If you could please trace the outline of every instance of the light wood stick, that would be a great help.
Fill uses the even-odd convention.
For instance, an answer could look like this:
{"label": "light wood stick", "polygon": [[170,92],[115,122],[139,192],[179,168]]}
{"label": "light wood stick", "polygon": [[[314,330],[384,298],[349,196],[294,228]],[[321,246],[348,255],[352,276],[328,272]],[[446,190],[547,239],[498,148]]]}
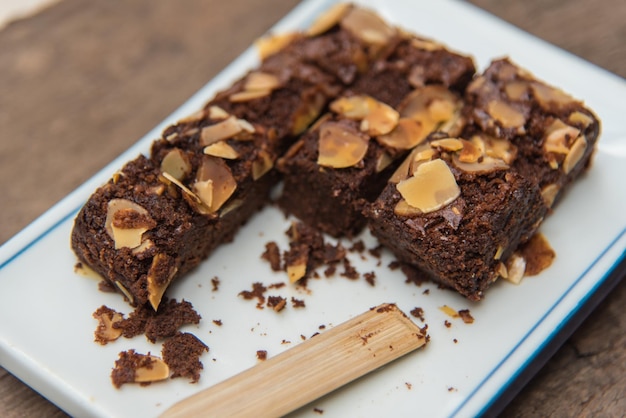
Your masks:
{"label": "light wood stick", "polygon": [[288,413],[424,345],[427,339],[423,331],[393,304],[383,304],[305,341],[294,347],[210,388],[204,390],[173,405],[161,417],[165,418],[198,416],[241,417],[277,417]]}

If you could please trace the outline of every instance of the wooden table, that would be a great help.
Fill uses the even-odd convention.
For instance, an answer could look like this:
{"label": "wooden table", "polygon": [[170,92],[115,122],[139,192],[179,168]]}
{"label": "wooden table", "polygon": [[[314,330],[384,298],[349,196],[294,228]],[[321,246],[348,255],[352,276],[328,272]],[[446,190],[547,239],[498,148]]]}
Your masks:
{"label": "wooden table", "polygon": [[[12,24],[0,32],[0,243],[4,242],[119,154],[159,122],[219,71],[296,4],[298,0],[185,0],[178,2],[156,2],[149,0],[111,0],[96,2],[64,0],[41,13]],[[626,314],[626,284],[623,280],[503,412],[503,416],[620,416],[626,411]],[[492,0],[473,0],[476,4],[536,35],[560,46],[626,78],[626,3],[622,0],[530,0],[511,2]],[[31,416],[61,417],[65,414],[0,367],[0,415],[5,418]]]}

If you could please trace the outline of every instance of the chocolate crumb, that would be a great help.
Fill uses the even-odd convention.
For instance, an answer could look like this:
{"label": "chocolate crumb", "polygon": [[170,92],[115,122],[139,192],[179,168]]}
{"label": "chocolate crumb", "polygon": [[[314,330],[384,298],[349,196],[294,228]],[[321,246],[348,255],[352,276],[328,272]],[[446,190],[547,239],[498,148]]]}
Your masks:
{"label": "chocolate crumb", "polygon": [[353,244],[348,250],[351,252],[356,252],[361,253],[365,251],[365,245],[363,241],[362,240],[358,240],[353,243]]}
{"label": "chocolate crumb", "polygon": [[268,298],[267,305],[268,307],[273,309],[274,311],[279,312],[283,310],[285,308],[287,300],[284,298],[280,296],[269,296]]}
{"label": "chocolate crumb", "polygon": [[416,307],[410,311],[410,314],[415,317],[420,319],[422,323],[425,319],[424,316],[424,310],[420,307]]}
{"label": "chocolate crumb", "polygon": [[473,323],[474,322],[474,318],[471,315],[469,309],[465,309],[463,310],[459,310],[458,313],[464,323],[469,324]]}
{"label": "chocolate crumb", "polygon": [[445,319],[444,324],[447,328],[450,328],[451,327],[451,323],[447,320],[446,321]]}
{"label": "chocolate crumb", "polygon": [[344,270],[340,275],[347,278],[351,280],[357,280],[360,276],[360,275],[356,269],[355,269],[347,258],[343,258],[343,264]]}
{"label": "chocolate crumb", "polygon": [[371,285],[373,288],[375,285],[376,273],[373,271],[371,272],[364,273],[364,277],[367,283]]}
{"label": "chocolate crumb", "polygon": [[265,350],[257,350],[256,352],[256,356],[259,361],[265,361],[267,358],[267,351]]}
{"label": "chocolate crumb", "polygon": [[172,373],[171,378],[183,377],[191,379],[191,383],[196,383],[200,377],[200,372],[203,368],[203,364],[199,359],[202,354],[209,351],[208,347],[194,335],[189,333],[178,332],[178,333],[164,342],[162,350],[163,361],[168,365]]}
{"label": "chocolate crumb", "polygon": [[405,382],[405,384],[408,390],[411,390],[412,388],[412,384],[408,382]]}
{"label": "chocolate crumb", "polygon": [[213,293],[214,292],[218,291],[220,283],[220,281],[218,277],[216,276],[211,279],[212,289]]}
{"label": "chocolate crumb", "polygon": [[320,414],[322,414],[325,412],[321,409],[317,408],[313,408],[313,411]]}
{"label": "chocolate crumb", "polygon": [[261,256],[261,258],[269,262],[272,270],[277,272],[282,270],[280,250],[276,242],[272,241],[265,244],[265,252]]}
{"label": "chocolate crumb", "polygon": [[393,271],[394,270],[398,270],[396,269],[400,268],[401,264],[399,261],[395,260],[388,264],[388,268]]}
{"label": "chocolate crumb", "polygon": [[122,330],[122,335],[128,339],[141,334],[145,334],[149,341],[154,342],[159,339],[170,337],[174,336],[180,327],[187,324],[199,324],[201,317],[194,309],[191,303],[185,300],[178,302],[174,299],[168,299],[164,298],[156,312],[148,304],[138,307],[125,319],[115,324],[114,327]]}
{"label": "chocolate crumb", "polygon": [[430,294],[430,289],[425,289],[422,293],[423,295],[427,295]]}
{"label": "chocolate crumb", "polygon": [[256,298],[258,302],[257,304],[257,308],[262,309],[265,302],[265,298],[264,294],[267,289],[263,284],[259,282],[255,282],[252,286],[252,291],[241,291],[238,296],[242,296],[244,299],[249,300]]}
{"label": "chocolate crumb", "polygon": [[219,320],[214,320],[212,321],[215,325],[220,326],[222,326],[223,325],[222,320],[217,319]]}
{"label": "chocolate crumb", "polygon": [[376,258],[381,258],[383,247],[384,249],[383,245],[379,245],[375,247],[368,250],[369,253]]}
{"label": "chocolate crumb", "polygon": [[293,297],[291,297],[292,307],[295,308],[304,308],[305,306],[305,301],[303,300],[297,299]]}
{"label": "chocolate crumb", "polygon": [[459,342],[458,341],[455,337],[453,340],[453,341],[455,344]]}

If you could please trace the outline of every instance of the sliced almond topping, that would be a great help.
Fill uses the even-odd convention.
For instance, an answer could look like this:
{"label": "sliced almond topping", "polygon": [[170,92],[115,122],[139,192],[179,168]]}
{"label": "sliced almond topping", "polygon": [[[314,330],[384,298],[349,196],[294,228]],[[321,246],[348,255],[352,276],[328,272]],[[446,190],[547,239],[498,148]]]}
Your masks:
{"label": "sliced almond topping", "polygon": [[132,252],[135,256],[136,255],[140,254],[154,247],[154,243],[149,239],[145,239],[138,247],[134,248],[133,248]]}
{"label": "sliced almond topping", "polygon": [[[211,213],[216,212],[232,195],[237,188],[237,184],[228,165],[221,159],[209,156],[205,156],[199,169],[196,176],[196,183],[194,183],[194,190],[199,193],[202,191],[202,195],[198,195],[203,202],[208,208]],[[211,198],[207,197],[210,188]],[[208,181],[211,181],[211,186],[208,186]]]}
{"label": "sliced almond topping", "polygon": [[406,97],[401,105],[401,117],[411,118],[422,122],[428,121],[432,124],[439,124],[452,118],[459,107],[459,99],[454,94],[444,87],[439,85],[428,85],[420,89],[416,89]]}
{"label": "sliced almond topping", "polygon": [[141,246],[142,237],[145,232],[153,228],[156,224],[149,215],[146,209],[135,203],[126,199],[113,199],[107,203],[107,216],[105,220],[105,229],[114,242],[115,249],[127,247],[131,249]]}
{"label": "sliced almond topping", "polygon": [[543,200],[547,207],[552,207],[557,196],[559,192],[560,188],[557,184],[552,184],[545,186],[541,191],[541,195],[543,199]]}
{"label": "sliced almond topping", "polygon": [[357,133],[349,130],[340,124],[332,122],[327,122],[321,126],[319,135],[318,154],[317,163],[321,166],[336,168],[344,168],[353,166],[359,163],[367,153],[368,145],[368,140]]}
{"label": "sliced almond topping", "polygon": [[309,36],[316,36],[324,33],[340,22],[341,20],[353,6],[348,3],[338,3],[331,7],[318,17],[308,29],[306,33]]}
{"label": "sliced almond topping", "polygon": [[570,150],[570,144],[580,135],[580,130],[564,123],[560,119],[555,119],[546,131],[545,141],[543,146],[545,151],[563,154],[568,154]]}
{"label": "sliced almond topping", "polygon": [[210,106],[208,111],[209,113],[209,117],[210,119],[219,120],[225,119],[229,117],[230,115],[225,110],[218,106],[214,105],[213,105],[211,106]]}
{"label": "sliced almond topping", "polygon": [[134,302],[134,298],[132,294],[126,288],[122,283],[116,280],[115,283],[115,284],[117,287],[121,292],[128,300],[130,304],[133,304]]}
{"label": "sliced almond topping", "polygon": [[257,158],[252,164],[252,176],[253,180],[257,180],[267,173],[273,168],[274,164],[274,160],[268,152],[264,150],[259,150]]}
{"label": "sliced almond topping", "polygon": [[376,140],[381,144],[393,148],[406,150],[415,147],[426,138],[422,124],[412,119],[406,118],[400,118],[396,126],[392,131],[385,135],[376,136]]}
{"label": "sliced almond topping", "polygon": [[138,367],[135,371],[134,382],[139,383],[144,383],[160,381],[169,378],[170,373],[169,366],[161,359],[157,357],[153,356],[148,356],[152,362],[147,366]]}
{"label": "sliced almond topping", "polygon": [[432,212],[441,208],[447,205],[456,199],[460,194],[460,190],[453,175],[448,166],[442,159],[436,159],[424,163],[419,166],[413,176],[398,183],[396,187],[408,204],[426,213]]}
{"label": "sliced almond topping", "polygon": [[459,154],[458,158],[460,162],[467,163],[474,163],[478,161],[483,155],[483,150],[478,145],[473,142],[462,139],[461,141],[463,146]]}
{"label": "sliced almond topping", "polygon": [[361,130],[371,136],[376,136],[388,134],[390,132],[397,126],[399,119],[399,113],[391,107],[381,102],[377,102],[377,104],[365,118],[364,117],[361,123]]}
{"label": "sliced almond topping", "polygon": [[219,215],[220,217],[224,217],[228,214],[234,211],[240,207],[241,207],[243,203],[243,199],[233,199],[225,204],[220,211]]}
{"label": "sliced almond topping", "polygon": [[492,137],[486,137],[485,146],[485,155],[502,160],[507,164],[511,164],[517,156],[517,148],[509,141],[505,139],[496,138]]}
{"label": "sliced almond topping", "polygon": [[495,260],[499,260],[501,257],[504,251],[504,247],[500,245],[499,245],[495,254],[494,257]]}
{"label": "sliced almond topping", "polygon": [[334,112],[351,119],[360,120],[364,119],[375,107],[377,107],[379,102],[370,96],[362,95],[356,95],[348,97],[342,97],[333,101],[330,105],[330,109]]}
{"label": "sliced almond topping", "polygon": [[506,279],[508,278],[508,271],[505,264],[501,262],[498,264],[497,271],[498,275],[503,278]]}
{"label": "sliced almond topping", "polygon": [[239,156],[238,152],[230,145],[224,141],[218,141],[204,148],[203,153],[209,155],[219,157],[227,159],[237,159]]}
{"label": "sliced almond topping", "polygon": [[430,142],[431,147],[438,148],[448,151],[452,152],[462,150],[464,146],[463,142],[459,139],[455,138],[441,138],[443,139],[434,140]]}
{"label": "sliced almond topping", "polygon": [[467,163],[460,161],[459,156],[455,154],[452,159],[455,166],[460,169],[466,172],[471,173],[483,173],[490,172],[498,170],[506,170],[510,168],[508,164],[499,158],[492,158],[494,157],[485,156],[479,161],[472,163]]}
{"label": "sliced almond topping", "polygon": [[168,172],[173,177],[179,180],[184,179],[191,171],[192,167],[188,157],[183,151],[175,147],[166,154],[161,163],[161,172]]}
{"label": "sliced almond topping", "polygon": [[215,142],[221,141],[233,137],[241,132],[243,129],[237,118],[233,116],[231,116],[215,124],[204,127],[201,132],[200,139],[200,145],[207,146]]}
{"label": "sliced almond topping", "polygon": [[255,45],[262,61],[263,60],[281,50],[295,39],[301,35],[293,32],[291,33],[287,32],[287,33],[276,34],[263,37],[255,41]]}
{"label": "sliced almond topping", "polygon": [[147,275],[147,281],[148,299],[152,307],[156,311],[165,292],[178,269],[171,257],[165,254],[159,253],[153,259]]}
{"label": "sliced almond topping", "polygon": [[274,75],[269,73],[261,72],[252,72],[247,75],[244,87],[245,91],[262,91],[273,90],[279,87],[281,83],[278,78]]}
{"label": "sliced almond topping", "polygon": [[411,38],[411,44],[413,47],[427,51],[435,51],[439,50],[444,49],[443,45],[439,43],[429,39],[419,38]]}
{"label": "sliced almond topping", "polygon": [[523,81],[516,81],[518,80],[509,82],[505,86],[505,93],[509,99],[518,101],[524,99],[527,94],[529,86],[527,82]]}
{"label": "sliced almond topping", "polygon": [[505,102],[498,100],[494,100],[488,104],[487,112],[505,128],[522,128],[527,120],[522,113]]}
{"label": "sliced almond topping", "polygon": [[566,156],[562,166],[564,173],[567,174],[577,165],[584,155],[587,147],[587,141],[584,135],[580,135],[576,140],[572,146],[569,152]]}
{"label": "sliced almond topping", "polygon": [[163,177],[167,181],[173,184],[179,188],[182,192],[183,197],[197,212],[202,214],[206,214],[210,213],[209,209],[198,196],[178,180],[170,175],[169,173],[163,171]]}
{"label": "sliced almond topping", "polygon": [[293,119],[292,132],[293,135],[299,135],[302,133],[315,121],[314,125],[322,122],[324,117],[317,119],[326,104],[326,98],[321,94],[317,94],[313,100],[303,102]]}
{"label": "sliced almond topping", "polygon": [[98,321],[98,325],[94,333],[95,340],[101,344],[105,344],[117,340],[122,334],[122,328],[114,328],[114,324],[118,323],[123,320],[123,315],[120,313],[108,308],[103,307],[94,312],[93,317]]}
{"label": "sliced almond topping", "polygon": [[410,217],[417,216],[423,214],[421,210],[410,205],[404,199],[400,199],[394,208],[394,213],[399,216],[406,217]]}
{"label": "sliced almond topping", "polygon": [[378,45],[384,45],[395,35],[396,31],[393,27],[389,26],[377,13],[360,7],[355,7],[350,9],[340,23],[342,27],[364,42],[369,44]]}
{"label": "sliced almond topping", "polygon": [[294,283],[304,277],[306,273],[306,262],[300,263],[292,265],[288,265],[286,268],[290,283]]}
{"label": "sliced almond topping", "polygon": [[583,128],[587,128],[589,126],[593,123],[593,118],[590,116],[582,112],[578,111],[574,111],[569,115],[568,120],[570,123],[575,124],[582,125]]}
{"label": "sliced almond topping", "polygon": [[241,127],[242,131],[244,131],[251,134],[256,132],[255,126],[251,124],[251,123],[244,119],[237,119],[236,121],[239,126]]}
{"label": "sliced almond topping", "polygon": [[265,97],[271,95],[271,90],[245,90],[240,92],[234,93],[229,96],[229,101],[235,103],[245,102]]}
{"label": "sliced almond topping", "polygon": [[579,102],[561,90],[538,82],[533,82],[531,85],[531,89],[540,106],[545,110],[550,110],[554,107],[559,108],[575,104]]}
{"label": "sliced almond topping", "polygon": [[376,173],[382,172],[382,171],[390,165],[393,161],[392,157],[388,154],[388,153],[385,152],[381,153],[377,159],[375,169]]}
{"label": "sliced almond topping", "polygon": [[515,284],[519,284],[524,276],[526,266],[526,262],[524,258],[515,252],[506,262],[507,272],[507,277],[503,277],[508,281]]}
{"label": "sliced almond topping", "polygon": [[194,113],[183,118],[179,119],[178,123],[191,123],[196,122],[202,120],[205,116],[204,110],[200,110],[195,112]]}

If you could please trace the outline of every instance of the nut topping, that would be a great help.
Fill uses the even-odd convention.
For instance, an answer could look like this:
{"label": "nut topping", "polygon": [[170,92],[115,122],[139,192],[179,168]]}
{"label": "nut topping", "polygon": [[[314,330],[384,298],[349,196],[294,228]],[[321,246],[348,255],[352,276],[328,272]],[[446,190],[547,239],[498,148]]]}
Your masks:
{"label": "nut topping", "polygon": [[568,120],[570,123],[580,125],[584,128],[586,128],[592,124],[594,119],[590,116],[582,112],[578,111],[574,111],[569,115]]}
{"label": "nut topping", "polygon": [[170,175],[178,180],[182,180],[190,173],[192,168],[188,158],[186,154],[181,150],[177,148],[174,148],[167,153],[163,159],[161,163],[161,172],[168,172]]}
{"label": "nut topping", "polygon": [[567,174],[577,165],[584,155],[587,147],[587,141],[584,135],[580,135],[576,140],[566,156],[562,166],[564,173]]}
{"label": "nut topping", "polygon": [[504,278],[509,281],[515,284],[519,284],[523,278],[526,267],[526,262],[524,258],[515,252],[506,262],[507,274]]}
{"label": "nut topping", "polygon": [[237,151],[227,143],[224,141],[218,141],[204,148],[203,153],[209,155],[219,157],[227,159],[236,159],[240,156]]}
{"label": "nut topping", "polygon": [[423,214],[421,210],[410,205],[404,199],[400,199],[394,208],[394,213],[399,216],[408,217],[412,217],[417,216]]}
{"label": "nut topping", "polygon": [[434,140],[430,142],[430,145],[435,148],[440,148],[444,150],[452,152],[462,150],[464,147],[464,143],[460,139],[454,138],[444,138],[442,139]]}
{"label": "nut topping", "polygon": [[460,190],[453,175],[448,166],[442,159],[436,159],[420,164],[417,168],[413,176],[398,183],[396,187],[402,196],[409,205],[418,209],[425,213],[433,212],[447,205],[456,199],[460,194]]}
{"label": "nut topping", "polygon": [[240,133],[243,129],[237,118],[233,116],[231,116],[213,125],[210,125],[203,128],[200,135],[200,145],[207,146],[215,142],[216,142],[231,138]]}
{"label": "nut topping", "polygon": [[317,161],[318,165],[335,168],[344,168],[353,166],[359,163],[366,154],[368,147],[368,139],[348,129],[342,125],[334,122],[326,122],[320,128],[318,150],[319,152]]}
{"label": "nut topping", "polygon": [[382,172],[385,168],[387,168],[393,161],[392,157],[387,153],[383,151],[377,159],[375,168],[375,172],[378,173]]}
{"label": "nut topping", "polygon": [[272,169],[274,165],[274,161],[271,155],[265,150],[261,149],[258,153],[257,159],[252,163],[252,176],[253,180],[257,180],[267,173]]}
{"label": "nut topping", "polygon": [[518,80],[509,82],[505,86],[505,93],[510,100],[514,100],[518,101],[526,98],[528,90],[528,83],[524,81],[516,81]]}
{"label": "nut topping", "polygon": [[499,100],[494,100],[487,105],[487,111],[491,117],[492,117],[497,121],[505,128],[522,128],[521,130],[523,133],[523,127],[526,121],[526,119],[524,115],[516,109],[504,102]]}
{"label": "nut topping", "polygon": [[230,116],[225,110],[218,106],[214,105],[211,105],[208,110],[208,114],[210,119],[219,120],[225,119],[229,117]]}
{"label": "nut topping", "polygon": [[157,357],[149,355],[146,355],[150,361],[148,365],[139,367],[135,370],[134,382],[138,383],[142,383],[153,382],[163,380],[168,378],[170,374],[169,366],[161,359]]}
{"label": "nut topping", "polygon": [[107,203],[107,215],[105,221],[105,229],[114,242],[115,249],[119,249],[125,247],[132,249],[141,246],[143,233],[155,227],[156,223],[149,215],[146,209],[135,203],[126,199],[113,199]]}
{"label": "nut topping", "polygon": [[275,89],[280,86],[280,82],[278,78],[274,75],[269,73],[259,72],[250,72],[246,78],[246,81],[244,87],[245,91],[270,91]]}
{"label": "nut topping", "polygon": [[383,135],[392,131],[396,126],[399,119],[399,115],[397,111],[391,107],[366,95],[354,95],[356,96],[343,97],[333,101],[330,105],[331,110],[345,117],[361,121],[360,130],[371,136]]}
{"label": "nut topping", "polygon": [[245,102],[265,97],[270,95],[271,90],[245,90],[240,92],[234,93],[229,96],[229,101],[234,103],[238,103]]}
{"label": "nut topping", "polygon": [[284,33],[271,35],[257,39],[255,43],[260,59],[263,60],[281,50],[290,43],[301,35],[293,32],[291,33]]}
{"label": "nut topping", "polygon": [[531,85],[531,89],[536,100],[543,109],[549,111],[555,107],[560,108],[575,104],[579,102],[561,90],[538,82],[533,82]]}
{"label": "nut topping", "polygon": [[552,207],[557,196],[559,192],[560,188],[557,184],[550,184],[541,189],[541,195],[544,202],[547,207]]}
{"label": "nut topping", "polygon": [[363,8],[355,7],[350,9],[340,23],[342,27],[365,43],[375,45],[384,45],[395,35],[396,31],[393,27],[388,26],[386,22],[375,12]]}
{"label": "nut topping", "polygon": [[452,159],[455,166],[460,169],[464,171],[469,173],[473,173],[490,172],[498,170],[506,170],[510,168],[508,164],[502,160],[498,158],[494,158],[489,156],[485,156],[479,161],[471,163],[467,163],[460,161],[459,156],[455,154]]}
{"label": "nut topping", "polygon": [[178,270],[173,258],[165,254],[159,253],[153,259],[147,275],[147,280],[148,300],[155,311],[157,310],[161,300],[168,286]]}
{"label": "nut topping", "polygon": [[222,159],[207,156],[203,159],[202,164],[198,170],[193,188],[202,202],[206,205],[210,213],[213,213],[220,209],[223,204],[227,201],[237,188],[237,184],[232,174],[230,169]]}
{"label": "nut topping", "polygon": [[308,29],[306,33],[309,36],[316,36],[324,33],[340,22],[341,20],[353,6],[348,3],[339,3],[334,5],[318,17]]}
{"label": "nut topping", "polygon": [[122,328],[114,328],[114,324],[121,322],[124,319],[122,314],[104,306],[100,308],[91,315],[98,321],[98,325],[94,333],[95,341],[103,345],[107,344],[109,342],[117,340],[122,334]]}
{"label": "nut topping", "polygon": [[580,135],[580,130],[564,123],[561,120],[557,119],[546,129],[545,141],[543,146],[546,152],[551,152],[563,154],[568,154],[570,151],[570,144]]}
{"label": "nut topping", "polygon": [[406,118],[400,118],[396,127],[390,132],[388,134],[377,136],[376,140],[381,144],[388,147],[405,150],[413,148],[426,138],[423,132],[423,126],[418,122],[412,119]]}

